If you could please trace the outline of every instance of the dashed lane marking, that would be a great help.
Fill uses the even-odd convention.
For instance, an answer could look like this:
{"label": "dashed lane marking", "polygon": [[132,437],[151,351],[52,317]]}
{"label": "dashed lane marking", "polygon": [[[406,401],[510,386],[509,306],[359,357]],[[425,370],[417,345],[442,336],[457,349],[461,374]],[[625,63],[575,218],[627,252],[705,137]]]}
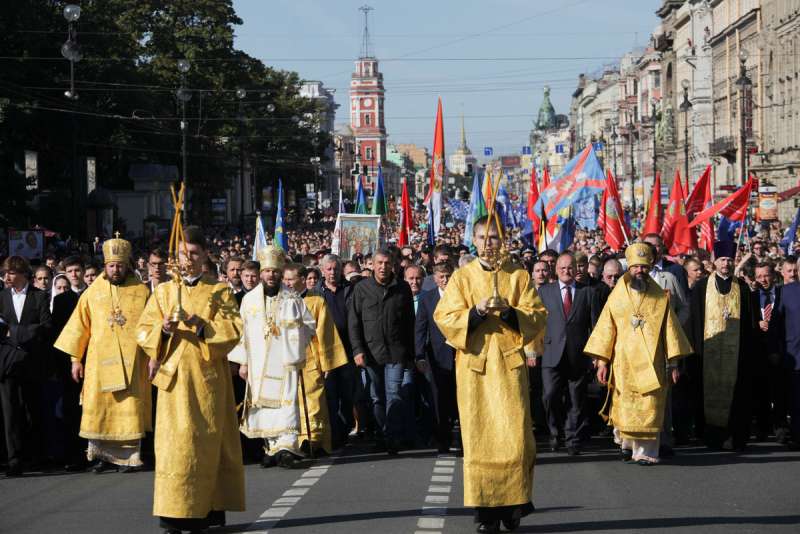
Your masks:
{"label": "dashed lane marking", "polygon": [[453,475],[456,463],[455,457],[451,455],[440,455],[436,460],[430,480],[430,484],[421,509],[421,514],[418,518],[414,534],[440,534],[444,528],[447,514],[447,506],[452,489]]}

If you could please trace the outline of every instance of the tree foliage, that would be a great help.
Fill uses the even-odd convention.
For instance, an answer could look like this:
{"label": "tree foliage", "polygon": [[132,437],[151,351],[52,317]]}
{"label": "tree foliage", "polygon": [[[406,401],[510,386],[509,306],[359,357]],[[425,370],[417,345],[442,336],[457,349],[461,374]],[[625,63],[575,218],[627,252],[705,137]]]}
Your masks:
{"label": "tree foliage", "polygon": [[[239,150],[243,150],[258,176],[258,185],[270,185],[278,177],[297,188],[312,175],[309,158],[322,155],[330,139],[315,126],[315,102],[298,96],[301,80],[297,73],[273,69],[234,47],[234,28],[241,23],[230,0],[106,0],[80,1],[81,16],[75,26],[83,57],[75,69],[76,101],[63,96],[69,85],[69,63],[59,52],[66,38],[67,24],[62,14],[65,2],[42,0],[17,0],[8,3],[0,20],[0,47],[5,52],[0,64],[0,175],[7,186],[0,198],[0,213],[12,223],[37,222],[53,226],[69,224],[63,220],[85,198],[84,158],[96,157],[98,185],[114,189],[132,187],[127,173],[131,164],[141,162],[181,166],[180,104],[176,92],[183,82],[192,96],[186,104],[188,168],[195,220],[208,223],[210,197],[221,195],[238,173]],[[35,210],[30,207],[31,193],[24,188],[24,150],[38,152],[38,190],[55,192],[62,210]],[[184,80],[176,65],[183,57],[192,63]],[[248,91],[244,99],[237,98],[238,87]]]}

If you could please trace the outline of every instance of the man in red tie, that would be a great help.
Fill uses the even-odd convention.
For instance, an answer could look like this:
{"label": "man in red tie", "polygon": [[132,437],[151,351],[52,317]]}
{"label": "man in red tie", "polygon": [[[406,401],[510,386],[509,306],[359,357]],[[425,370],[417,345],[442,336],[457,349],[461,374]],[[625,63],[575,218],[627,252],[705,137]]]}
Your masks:
{"label": "man in red tie", "polygon": [[[576,261],[572,253],[564,252],[558,256],[555,269],[558,281],[542,286],[539,290],[539,295],[548,312],[543,355],[535,364],[542,365],[543,399],[550,435],[550,449],[554,452],[560,448],[563,439],[571,456],[579,454],[581,441],[588,436],[588,414],[586,404],[588,373],[592,366],[591,359],[583,354],[583,349],[591,333],[594,300],[592,289],[575,281]],[[569,396],[569,409],[565,408],[564,397],[566,391]]]}
{"label": "man in red tie", "polygon": [[758,321],[758,329],[759,347],[762,347],[762,360],[755,365],[754,380],[754,408],[757,424],[757,436],[760,441],[764,441],[774,432],[777,441],[784,443],[788,442],[788,382],[787,375],[781,365],[780,329],[781,319],[777,317],[781,299],[781,287],[775,284],[776,274],[772,263],[762,262],[755,266],[755,279],[758,287],[753,293],[751,301],[758,304],[759,310],[755,311]]}

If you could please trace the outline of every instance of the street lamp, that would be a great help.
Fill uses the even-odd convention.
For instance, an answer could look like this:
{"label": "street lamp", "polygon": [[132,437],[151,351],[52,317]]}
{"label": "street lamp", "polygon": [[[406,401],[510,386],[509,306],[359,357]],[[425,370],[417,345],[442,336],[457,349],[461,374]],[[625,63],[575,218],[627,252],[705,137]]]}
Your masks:
{"label": "street lamp", "polygon": [[321,160],[319,156],[315,156],[310,158],[310,162],[312,165],[314,176],[314,187],[315,201],[315,205],[320,211],[322,207],[322,197],[320,189],[319,177],[320,173],[319,165]]}
{"label": "street lamp", "polygon": [[631,214],[635,217],[636,210],[635,187],[635,178],[634,155],[634,128],[632,118],[629,118],[628,126],[630,146],[630,172],[631,194]]}
{"label": "street lamp", "polygon": [[656,105],[657,101],[656,98],[651,98],[651,118],[652,128],[653,150],[653,159],[652,166],[654,184],[657,173],[657,139],[656,132],[657,126]]}
{"label": "street lamp", "polygon": [[685,179],[688,191],[689,177],[689,156],[688,133],[689,132],[688,125],[688,111],[692,108],[692,104],[689,99],[688,93],[690,85],[689,80],[683,79],[681,83],[684,99],[680,106],[680,110],[683,112],[684,126],[684,157],[685,161],[684,163]]}
{"label": "street lamp", "polygon": [[617,176],[617,157],[616,144],[618,136],[616,129],[616,124],[612,124],[612,132],[610,136],[612,141],[613,161],[613,169],[615,180]]}
{"label": "street lamp", "polygon": [[186,59],[180,59],[177,63],[177,68],[180,73],[181,82],[179,88],[176,92],[176,96],[181,105],[181,119],[180,126],[182,141],[181,139],[182,167],[182,178],[186,191],[186,196],[184,201],[185,209],[183,210],[184,218],[187,217],[190,205],[190,198],[187,162],[187,133],[188,127],[186,119],[186,104],[192,97],[191,92],[185,87],[186,75],[191,70],[191,63]]}
{"label": "street lamp", "polygon": [[81,14],[81,10],[79,6],[74,4],[67,4],[64,8],[63,15],[68,24],[68,32],[67,41],[61,46],[61,55],[70,62],[70,89],[63,94],[69,99],[76,100],[78,97],[74,84],[74,71],[75,63],[79,62],[82,58],[82,54],[79,46],[77,42],[77,31],[74,24],[79,20]]}
{"label": "street lamp", "polygon": [[753,84],[747,73],[746,62],[749,56],[748,51],[742,48],[739,54],[740,66],[740,74],[735,83],[739,87],[741,103],[740,132],[740,170],[742,183],[746,182],[747,178],[747,159],[746,136],[747,132],[746,127],[746,119],[745,115],[747,110],[746,99],[748,98],[749,92]]}
{"label": "street lamp", "polygon": [[240,188],[240,223],[242,231],[244,233],[245,215],[245,190],[244,167],[244,129],[243,100],[247,95],[247,91],[242,88],[236,88],[235,95],[238,100],[239,137],[239,166]]}

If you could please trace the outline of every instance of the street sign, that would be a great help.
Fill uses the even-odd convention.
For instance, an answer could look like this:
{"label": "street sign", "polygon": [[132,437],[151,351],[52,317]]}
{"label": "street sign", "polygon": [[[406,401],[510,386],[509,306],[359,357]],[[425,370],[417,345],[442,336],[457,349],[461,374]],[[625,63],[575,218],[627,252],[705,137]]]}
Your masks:
{"label": "street sign", "polygon": [[562,154],[565,152],[563,144],[558,144],[556,145],[555,146],[555,152],[558,154]]}
{"label": "street sign", "polygon": [[484,147],[484,156],[489,157],[493,155],[493,148],[491,147]]}
{"label": "street sign", "polygon": [[522,149],[522,155],[528,155],[532,154],[532,150],[530,146],[523,146]]}
{"label": "street sign", "polygon": [[599,141],[594,143],[593,144],[594,150],[597,151],[603,151],[604,147],[604,143]]}

